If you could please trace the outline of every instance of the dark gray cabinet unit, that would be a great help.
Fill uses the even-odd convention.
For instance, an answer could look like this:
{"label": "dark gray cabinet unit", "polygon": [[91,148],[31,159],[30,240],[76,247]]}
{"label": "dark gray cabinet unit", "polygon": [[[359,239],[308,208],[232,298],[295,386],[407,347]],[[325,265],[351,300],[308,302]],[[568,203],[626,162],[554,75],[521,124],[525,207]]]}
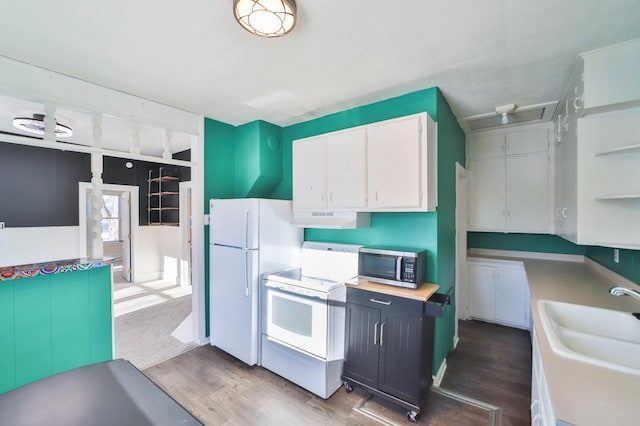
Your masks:
{"label": "dark gray cabinet unit", "polygon": [[343,379],[348,392],[358,385],[377,395],[393,401],[410,410],[407,417],[414,422],[431,387],[432,380],[434,317],[426,307],[426,302],[348,287],[346,310],[345,359],[343,370]]}

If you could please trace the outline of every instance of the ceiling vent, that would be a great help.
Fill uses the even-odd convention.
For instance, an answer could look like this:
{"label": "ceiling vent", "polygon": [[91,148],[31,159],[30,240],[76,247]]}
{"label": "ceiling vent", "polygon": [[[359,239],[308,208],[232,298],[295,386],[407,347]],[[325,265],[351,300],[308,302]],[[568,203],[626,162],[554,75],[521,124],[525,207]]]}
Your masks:
{"label": "ceiling vent", "polygon": [[461,120],[461,124],[466,131],[471,132],[509,126],[535,123],[536,122],[551,121],[556,108],[557,102],[548,103],[516,108],[513,112],[508,112],[508,121],[505,125],[503,115],[498,113],[489,113],[465,118]]}

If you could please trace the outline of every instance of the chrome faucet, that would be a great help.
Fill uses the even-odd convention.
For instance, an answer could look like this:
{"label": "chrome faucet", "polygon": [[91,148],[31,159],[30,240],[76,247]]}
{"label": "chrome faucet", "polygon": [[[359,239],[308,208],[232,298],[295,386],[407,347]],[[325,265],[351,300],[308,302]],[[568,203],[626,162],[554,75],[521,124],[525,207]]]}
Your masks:
{"label": "chrome faucet", "polygon": [[627,295],[631,296],[638,300],[640,300],[640,292],[639,292],[635,290],[620,286],[614,286],[609,289],[609,293],[612,295],[616,296]]}

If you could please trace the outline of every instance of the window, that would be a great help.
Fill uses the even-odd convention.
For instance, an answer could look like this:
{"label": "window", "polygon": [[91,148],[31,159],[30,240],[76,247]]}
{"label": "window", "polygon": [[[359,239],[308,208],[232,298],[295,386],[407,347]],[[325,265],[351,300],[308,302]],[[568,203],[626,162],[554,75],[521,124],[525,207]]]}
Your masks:
{"label": "window", "polygon": [[120,226],[119,205],[120,197],[117,195],[102,195],[102,219],[101,224],[102,228],[102,232],[101,236],[103,241],[107,242],[112,241],[120,241]]}

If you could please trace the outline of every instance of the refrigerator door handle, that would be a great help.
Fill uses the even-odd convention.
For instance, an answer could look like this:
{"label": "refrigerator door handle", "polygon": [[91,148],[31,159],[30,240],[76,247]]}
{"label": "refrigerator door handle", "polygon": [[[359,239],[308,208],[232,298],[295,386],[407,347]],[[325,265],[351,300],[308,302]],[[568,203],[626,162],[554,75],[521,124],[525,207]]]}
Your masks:
{"label": "refrigerator door handle", "polygon": [[247,258],[250,250],[244,249],[244,268],[245,288],[245,294],[248,298],[249,294],[249,289],[248,270],[248,262]]}

